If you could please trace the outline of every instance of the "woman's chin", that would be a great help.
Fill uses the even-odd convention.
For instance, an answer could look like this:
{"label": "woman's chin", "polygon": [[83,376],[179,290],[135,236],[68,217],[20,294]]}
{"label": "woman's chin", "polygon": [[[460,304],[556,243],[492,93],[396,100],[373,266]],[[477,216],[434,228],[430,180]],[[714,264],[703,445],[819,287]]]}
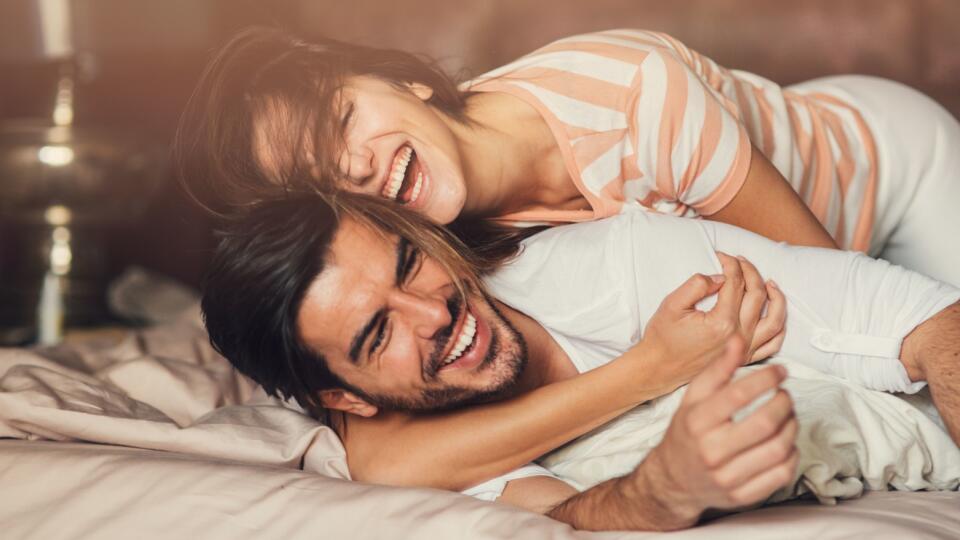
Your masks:
{"label": "woman's chin", "polygon": [[[462,197],[458,197],[456,193],[441,188],[440,190],[434,189],[427,193],[424,193],[425,197],[418,201],[420,204],[413,208],[424,215],[433,222],[442,225],[446,225],[452,222],[458,218],[463,210],[464,206]],[[433,185],[435,188],[440,186]]]}
{"label": "woman's chin", "polygon": [[454,221],[459,215],[459,211],[441,207],[437,209],[427,209],[424,211],[424,215],[433,222],[442,225],[447,225]]}

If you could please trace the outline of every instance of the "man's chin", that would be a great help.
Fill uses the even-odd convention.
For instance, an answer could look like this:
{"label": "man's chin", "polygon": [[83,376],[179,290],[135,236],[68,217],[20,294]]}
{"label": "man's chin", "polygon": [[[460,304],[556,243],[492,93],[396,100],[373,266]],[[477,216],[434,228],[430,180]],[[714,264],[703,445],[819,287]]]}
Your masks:
{"label": "man's chin", "polygon": [[515,394],[527,361],[526,345],[521,335],[504,320],[499,324],[503,327],[494,334],[487,354],[482,362],[472,370],[472,378],[487,377],[491,379],[485,388],[468,387],[454,384],[445,384],[441,381],[440,386],[425,389],[416,397],[403,397],[376,395],[362,395],[366,400],[384,410],[395,410],[415,412],[441,412],[506,399]]}
{"label": "man's chin", "polygon": [[506,399],[513,396],[516,392],[521,373],[525,364],[525,358],[521,358],[517,364],[509,369],[517,374],[500,374],[494,382],[485,389],[449,385],[424,390],[417,398],[398,398],[391,396],[367,396],[368,400],[382,409],[415,412],[442,412]]}

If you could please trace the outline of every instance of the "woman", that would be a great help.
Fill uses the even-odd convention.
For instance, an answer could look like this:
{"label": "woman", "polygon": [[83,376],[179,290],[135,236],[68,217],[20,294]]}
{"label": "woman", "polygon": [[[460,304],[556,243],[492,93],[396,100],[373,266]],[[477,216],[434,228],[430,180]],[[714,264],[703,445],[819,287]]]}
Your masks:
{"label": "woman", "polygon": [[775,239],[803,245],[830,246],[866,251],[956,285],[960,283],[960,253],[951,237],[960,231],[960,215],[951,207],[960,197],[959,125],[948,113],[926,97],[897,83],[866,77],[830,77],[784,89],[758,76],[722,68],[664,34],[621,30],[571,37],[554,43],[458,88],[449,77],[410,54],[324,41],[311,44],[274,30],[251,30],[233,39],[210,65],[184,115],[178,138],[180,170],[190,192],[205,205],[218,209],[259,199],[299,178],[337,178],[333,185],[311,186],[356,191],[392,198],[442,223],[492,218],[507,223],[584,221],[642,207],[727,222]]}

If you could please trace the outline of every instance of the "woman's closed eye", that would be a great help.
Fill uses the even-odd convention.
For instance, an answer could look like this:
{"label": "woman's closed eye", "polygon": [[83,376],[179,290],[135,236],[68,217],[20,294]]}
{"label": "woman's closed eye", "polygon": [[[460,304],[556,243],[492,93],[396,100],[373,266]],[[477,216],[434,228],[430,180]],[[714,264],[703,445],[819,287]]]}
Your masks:
{"label": "woman's closed eye", "polygon": [[349,130],[353,123],[355,118],[355,107],[353,103],[347,103],[343,114],[340,120],[340,136],[343,146],[343,150],[340,154],[337,165],[338,170],[342,171],[345,176],[347,181],[354,186],[362,188],[367,187],[376,177],[375,170],[371,169],[369,173],[363,176],[355,175],[353,171],[353,161],[354,157],[351,153],[348,142],[349,138]]}
{"label": "woman's closed eye", "polygon": [[349,103],[341,119],[341,128],[342,132],[341,134],[344,139],[348,138],[347,137],[347,130],[349,127],[354,115],[355,108],[353,103]]}

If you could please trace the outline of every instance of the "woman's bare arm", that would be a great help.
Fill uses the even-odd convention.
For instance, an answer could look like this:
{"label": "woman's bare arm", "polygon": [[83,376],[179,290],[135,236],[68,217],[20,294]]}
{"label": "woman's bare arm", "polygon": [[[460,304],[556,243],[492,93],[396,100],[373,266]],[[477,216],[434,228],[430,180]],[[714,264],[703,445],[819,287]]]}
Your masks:
{"label": "woman's bare arm", "polygon": [[782,241],[796,245],[816,247],[837,248],[837,244],[787,181],[760,151],[752,147],[751,162],[746,180],[737,195],[721,210],[704,218],[741,227],[776,241]]}
{"label": "woman's bare arm", "polygon": [[[663,395],[690,381],[725,344],[732,332],[738,331],[765,356],[779,348],[777,340],[782,338],[785,301],[777,289],[765,288],[754,267],[723,256],[724,284],[703,276],[695,276],[666,298],[648,325],[643,340],[619,358],[599,368],[504,401],[439,414],[421,415],[384,411],[369,419],[347,414],[336,423],[345,446],[353,479],[381,484],[430,487],[459,491],[517,468],[608,421],[640,403]],[[708,313],[698,312],[693,305],[720,289],[717,305]],[[770,302],[766,317],[760,320],[760,309],[769,296]]]}
{"label": "woman's bare arm", "polygon": [[[640,403],[667,393],[679,386],[675,375],[662,368],[669,363],[641,342],[618,360],[578,376],[541,387],[511,399],[453,411],[428,415],[386,411],[369,418],[348,415],[342,433],[352,477],[357,480],[382,484],[431,487],[459,491],[517,468],[612,419]],[[637,378],[645,370],[645,377]]]}

